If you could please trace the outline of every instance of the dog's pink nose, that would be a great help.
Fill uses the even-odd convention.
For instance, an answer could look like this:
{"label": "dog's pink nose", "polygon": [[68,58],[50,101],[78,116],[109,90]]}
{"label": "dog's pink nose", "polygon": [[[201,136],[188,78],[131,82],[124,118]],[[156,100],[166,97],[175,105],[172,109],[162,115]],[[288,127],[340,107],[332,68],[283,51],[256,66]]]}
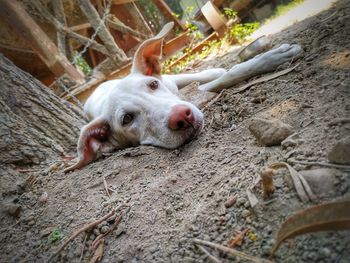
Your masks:
{"label": "dog's pink nose", "polygon": [[168,127],[173,130],[179,130],[186,129],[192,125],[194,121],[194,117],[191,108],[185,105],[175,105],[171,110],[169,117],[168,123]]}

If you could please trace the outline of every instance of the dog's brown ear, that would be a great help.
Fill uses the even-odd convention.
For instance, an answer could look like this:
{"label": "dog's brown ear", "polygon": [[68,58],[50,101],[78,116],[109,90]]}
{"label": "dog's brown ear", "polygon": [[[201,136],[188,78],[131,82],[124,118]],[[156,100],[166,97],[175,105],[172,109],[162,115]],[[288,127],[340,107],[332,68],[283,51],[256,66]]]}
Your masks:
{"label": "dog's brown ear", "polygon": [[162,53],[162,46],[164,38],[171,30],[174,25],[174,21],[166,24],[163,28],[156,36],[152,38],[147,40],[140,45],[136,52],[134,56],[133,64],[131,72],[134,73],[139,73],[150,76],[155,75],[160,75],[161,71],[161,63],[160,61]]}
{"label": "dog's brown ear", "polygon": [[107,121],[104,117],[99,117],[94,120],[83,127],[81,130],[77,148],[78,158],[77,162],[73,165],[69,167],[64,170],[66,172],[78,169],[88,164],[94,160],[98,158],[101,153],[101,148],[103,143],[106,142],[110,133],[110,127]]}

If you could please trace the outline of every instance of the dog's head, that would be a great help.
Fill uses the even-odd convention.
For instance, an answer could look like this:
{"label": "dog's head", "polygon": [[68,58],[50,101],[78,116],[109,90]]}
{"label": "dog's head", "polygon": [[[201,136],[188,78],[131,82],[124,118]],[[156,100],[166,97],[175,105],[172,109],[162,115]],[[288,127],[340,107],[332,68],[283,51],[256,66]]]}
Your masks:
{"label": "dog's head", "polygon": [[171,29],[174,23],[168,23],[157,36],[142,43],[135,54],[131,71],[127,77],[117,81],[104,84],[96,92],[97,98],[104,97],[98,104],[88,100],[89,107],[93,107],[95,112],[99,112],[99,117],[94,119],[82,129],[78,144],[79,162],[66,170],[71,170],[82,167],[98,157],[98,153],[105,141],[109,141],[117,148],[123,148],[142,144],[158,146],[166,148],[176,148],[197,136],[201,131],[203,124],[203,115],[199,109],[192,104],[181,99],[178,94],[176,84],[161,76],[161,59],[163,39]]}

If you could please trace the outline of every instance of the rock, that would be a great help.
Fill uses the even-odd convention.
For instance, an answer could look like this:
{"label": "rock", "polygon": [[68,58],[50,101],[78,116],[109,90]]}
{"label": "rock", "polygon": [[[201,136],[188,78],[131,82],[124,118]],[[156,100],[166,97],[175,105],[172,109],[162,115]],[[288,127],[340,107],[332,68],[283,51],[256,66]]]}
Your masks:
{"label": "rock", "polygon": [[251,212],[248,210],[243,210],[241,214],[243,218],[244,217],[245,218],[251,215]]}
{"label": "rock", "polygon": [[298,145],[303,143],[304,141],[305,140],[301,139],[298,133],[293,133],[293,134],[289,136],[281,142],[281,145],[283,149],[287,149],[289,147],[294,147]]}
{"label": "rock", "polygon": [[283,140],[293,133],[293,129],[290,125],[286,124],[279,120],[275,119],[270,120],[258,118],[253,118],[251,123],[249,127],[250,132],[253,134],[260,144],[267,146],[279,145]]}
{"label": "rock", "polygon": [[27,226],[31,226],[35,225],[35,221],[33,220],[29,221],[27,224],[29,225]]}
{"label": "rock", "polygon": [[51,226],[49,227],[48,227],[40,231],[40,235],[41,239],[42,237],[46,237],[50,235],[55,228],[58,228],[55,226]]}
{"label": "rock", "polygon": [[350,164],[350,136],[349,136],[342,140],[341,140],[335,144],[328,154],[328,157],[329,161],[340,164]]}
{"label": "rock", "polygon": [[243,197],[239,197],[241,198],[238,198],[236,203],[237,203],[238,206],[244,205],[247,201],[247,199]]}
{"label": "rock", "polygon": [[48,198],[48,193],[47,192],[43,192],[41,196],[39,197],[39,201],[40,203],[44,203],[47,202]]}
{"label": "rock", "polygon": [[319,168],[321,169],[307,170],[299,171],[299,173],[303,176],[310,186],[314,194],[319,195],[323,195],[332,192],[334,192],[335,188],[335,183],[337,170],[333,169],[325,168]]}
{"label": "rock", "polygon": [[93,233],[96,237],[100,235],[100,232],[98,228],[94,228]]}
{"label": "rock", "polygon": [[121,235],[126,232],[125,227],[125,223],[121,222],[118,226],[116,231],[115,234],[117,237]]}
{"label": "rock", "polygon": [[257,205],[259,201],[258,200],[256,196],[248,189],[247,188],[246,192],[249,202],[250,206],[253,208]]}
{"label": "rock", "polygon": [[5,205],[5,208],[8,214],[14,217],[18,218],[20,215],[21,210],[22,212],[22,207],[20,205],[14,204],[7,204],[9,205]]}
{"label": "rock", "polygon": [[233,206],[236,202],[237,199],[236,196],[230,196],[224,204],[225,208],[229,208]]}
{"label": "rock", "polygon": [[109,231],[109,227],[107,226],[102,226],[101,228],[101,232],[100,230],[101,234],[104,234],[108,232]]}

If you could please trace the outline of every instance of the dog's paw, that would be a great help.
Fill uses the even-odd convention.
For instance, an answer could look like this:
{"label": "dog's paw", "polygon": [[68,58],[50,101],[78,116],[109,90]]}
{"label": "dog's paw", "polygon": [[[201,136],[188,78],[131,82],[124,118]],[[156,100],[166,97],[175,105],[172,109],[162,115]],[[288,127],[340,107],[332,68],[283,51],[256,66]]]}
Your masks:
{"label": "dog's paw", "polygon": [[294,44],[291,45],[287,44],[282,44],[282,45],[261,55],[255,58],[260,61],[256,64],[259,64],[259,67],[263,67],[266,69],[274,70],[275,69],[280,65],[284,64],[283,63],[298,59],[302,56],[303,51],[300,45]]}

